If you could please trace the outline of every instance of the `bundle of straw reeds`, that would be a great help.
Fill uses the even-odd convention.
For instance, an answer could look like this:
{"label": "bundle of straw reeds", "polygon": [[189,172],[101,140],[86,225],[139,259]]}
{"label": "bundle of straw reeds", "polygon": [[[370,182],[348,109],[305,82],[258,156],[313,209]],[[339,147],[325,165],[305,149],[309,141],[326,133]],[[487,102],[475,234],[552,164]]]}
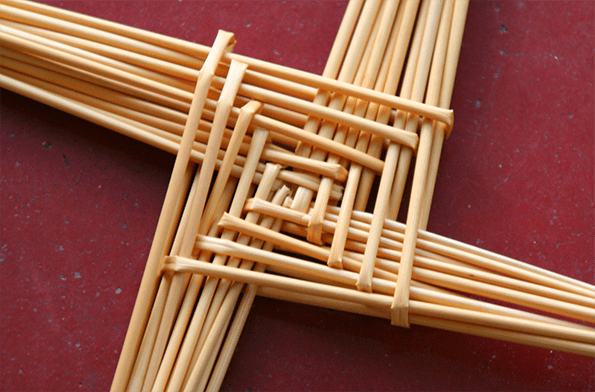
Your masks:
{"label": "bundle of straw reeds", "polygon": [[[442,143],[453,125],[450,103],[467,7],[467,1],[351,1],[322,77],[233,54],[234,34],[221,32],[210,48],[28,2],[2,0],[1,16],[1,86],[175,154],[176,161],[112,389],[138,391],[218,390],[256,294],[391,319],[394,325],[418,324],[595,357],[595,288],[588,284],[425,232]],[[413,153],[416,157],[406,224],[396,222]],[[369,203],[374,213],[364,212]]]}

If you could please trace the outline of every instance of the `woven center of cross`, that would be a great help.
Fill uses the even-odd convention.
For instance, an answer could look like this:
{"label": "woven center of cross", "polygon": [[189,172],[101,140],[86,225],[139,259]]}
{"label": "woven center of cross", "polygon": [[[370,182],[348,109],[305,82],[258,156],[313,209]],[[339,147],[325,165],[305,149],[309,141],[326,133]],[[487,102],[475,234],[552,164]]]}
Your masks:
{"label": "woven center of cross", "polygon": [[[442,144],[452,129],[453,117],[450,104],[468,2],[351,1],[322,77],[233,54],[234,35],[221,31],[210,48],[39,5],[9,1],[1,9],[1,86],[175,154],[176,160],[112,389],[117,390],[218,390],[254,298],[259,295],[391,319],[392,324],[406,327],[416,324],[595,356],[595,332],[587,323],[595,323],[595,290],[589,285],[429,233],[426,229]],[[415,162],[405,225],[396,221],[411,163]],[[554,315],[584,323],[558,320]],[[495,305],[493,299],[512,306]]]}

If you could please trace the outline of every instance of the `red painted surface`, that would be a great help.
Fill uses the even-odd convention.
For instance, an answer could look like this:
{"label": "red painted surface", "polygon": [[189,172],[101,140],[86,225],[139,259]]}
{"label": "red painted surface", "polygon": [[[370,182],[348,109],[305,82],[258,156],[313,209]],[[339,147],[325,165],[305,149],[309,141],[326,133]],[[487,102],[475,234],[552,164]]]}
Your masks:
{"label": "red painted surface", "polygon": [[[1,120],[1,229],[0,233],[1,305],[0,391],[105,391],[109,389],[173,163],[169,155],[3,90]],[[594,155],[593,71],[594,67],[594,2],[589,2],[471,1],[452,106],[456,117],[455,130],[445,146],[429,230],[595,284],[594,280]],[[392,327],[387,321],[258,298],[223,386],[223,390],[516,390],[595,391],[595,361],[589,358],[414,326],[409,330]],[[267,1],[85,2],[51,4],[177,37],[210,45],[219,27],[236,33],[236,52],[321,74],[346,3],[342,1]]]}

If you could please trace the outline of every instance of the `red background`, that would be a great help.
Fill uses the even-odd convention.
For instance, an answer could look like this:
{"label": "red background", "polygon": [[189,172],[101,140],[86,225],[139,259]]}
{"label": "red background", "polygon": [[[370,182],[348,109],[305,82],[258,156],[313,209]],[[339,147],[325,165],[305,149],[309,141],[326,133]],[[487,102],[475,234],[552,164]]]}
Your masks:
{"label": "red background", "polygon": [[[173,164],[174,157],[2,89],[1,134],[1,228],[0,232],[1,306],[1,391],[105,391],[109,389]],[[594,110],[594,2],[471,1],[452,106],[455,111],[455,129],[444,149],[429,230],[594,284]],[[391,327],[389,321],[257,298],[222,390],[553,390],[580,391],[595,390],[595,360],[589,358],[414,326],[410,329]],[[211,45],[218,28],[235,32],[238,42],[235,52],[321,74],[347,2],[343,1],[289,1],[55,2],[50,4],[192,41]]]}

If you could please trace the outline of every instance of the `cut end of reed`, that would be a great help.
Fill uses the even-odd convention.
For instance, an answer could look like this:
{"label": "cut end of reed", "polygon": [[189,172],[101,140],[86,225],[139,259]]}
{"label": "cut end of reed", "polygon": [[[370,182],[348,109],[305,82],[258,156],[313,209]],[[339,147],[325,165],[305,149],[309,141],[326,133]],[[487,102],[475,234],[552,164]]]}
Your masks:
{"label": "cut end of reed", "polygon": [[335,246],[331,246],[331,251],[328,258],[328,262],[327,263],[329,267],[339,269],[343,269],[343,250],[338,250],[340,249]]}
{"label": "cut end of reed", "polygon": [[356,286],[359,291],[368,292],[372,293],[372,288],[371,279],[365,279],[365,276],[364,278],[360,275],[356,283]]}
{"label": "cut end of reed", "polygon": [[343,269],[342,256],[343,255],[333,255],[331,250],[331,254],[327,263],[328,266],[335,269]]}
{"label": "cut end of reed", "polygon": [[446,138],[448,138],[450,135],[453,129],[454,125],[454,112],[451,108],[451,110],[449,110],[449,119],[447,122],[443,123],[444,125],[437,124],[438,127],[443,126]]}
{"label": "cut end of reed", "polygon": [[408,318],[408,314],[407,310],[403,311],[402,309],[397,309],[395,310],[391,309],[391,325],[396,326],[398,326],[406,328],[410,328],[410,326]]}
{"label": "cut end of reed", "polygon": [[308,242],[313,243],[317,245],[323,245],[322,236],[322,229],[323,225],[322,221],[311,219],[308,225],[307,238]]}

